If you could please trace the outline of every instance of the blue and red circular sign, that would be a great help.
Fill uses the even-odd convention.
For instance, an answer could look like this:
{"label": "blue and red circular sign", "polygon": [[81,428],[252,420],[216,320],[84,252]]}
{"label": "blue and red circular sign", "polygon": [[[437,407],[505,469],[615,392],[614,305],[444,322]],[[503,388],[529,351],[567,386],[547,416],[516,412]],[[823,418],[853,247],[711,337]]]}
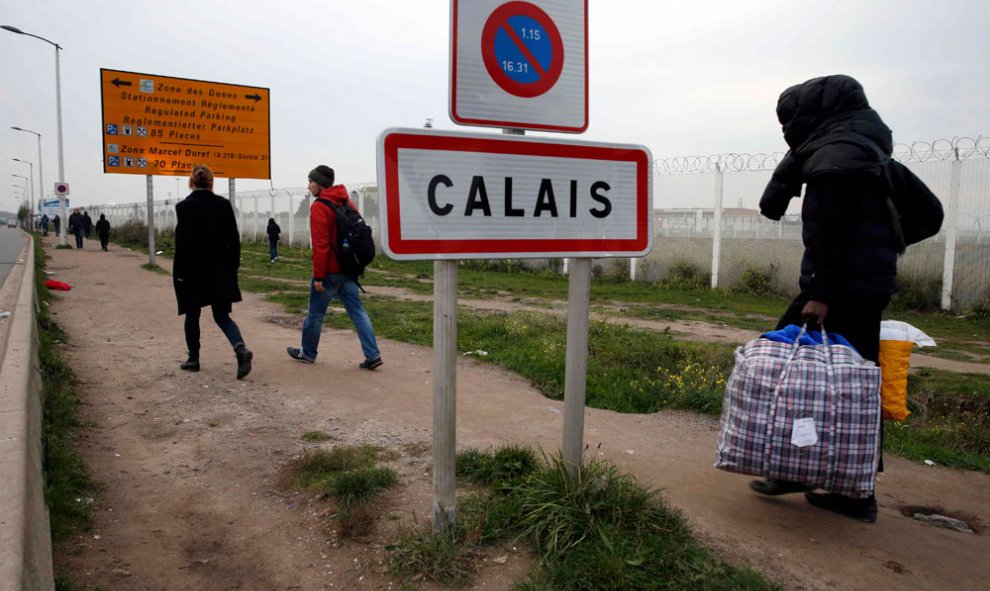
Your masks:
{"label": "blue and red circular sign", "polygon": [[563,67],[564,59],[563,43],[557,26],[543,10],[529,2],[512,1],[498,7],[489,17],[484,27],[481,38],[482,56],[489,75],[500,88],[518,97],[530,98],[542,95],[552,88],[559,78]]}

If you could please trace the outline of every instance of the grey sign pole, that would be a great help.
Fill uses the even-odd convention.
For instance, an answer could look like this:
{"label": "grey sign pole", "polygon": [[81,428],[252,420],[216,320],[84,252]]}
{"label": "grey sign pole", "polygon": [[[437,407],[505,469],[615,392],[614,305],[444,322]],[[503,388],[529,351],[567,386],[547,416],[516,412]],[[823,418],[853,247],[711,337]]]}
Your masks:
{"label": "grey sign pole", "polygon": [[155,266],[156,262],[155,228],[154,219],[154,206],[153,183],[153,175],[146,175],[147,195],[147,216],[148,234],[149,266]]}
{"label": "grey sign pole", "polygon": [[589,326],[591,258],[574,258],[569,274],[568,315],[566,352],[562,455],[566,467],[573,474],[582,464],[588,347],[588,330]]}
{"label": "grey sign pole", "polygon": [[434,493],[433,516],[434,530],[438,532],[446,530],[454,525],[456,517],[455,507],[456,495],[456,459],[455,455],[456,443],[457,284],[458,260],[441,260],[435,262],[433,338],[434,345],[433,430],[433,471]]}

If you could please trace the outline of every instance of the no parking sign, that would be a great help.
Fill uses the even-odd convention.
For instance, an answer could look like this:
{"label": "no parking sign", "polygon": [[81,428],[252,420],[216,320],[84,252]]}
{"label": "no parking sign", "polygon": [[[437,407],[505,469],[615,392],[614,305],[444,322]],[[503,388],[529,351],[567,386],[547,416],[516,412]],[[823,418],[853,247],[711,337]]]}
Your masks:
{"label": "no parking sign", "polygon": [[452,120],[459,124],[581,133],[588,127],[588,91],[587,0],[491,1],[452,1],[451,74],[450,112]]}

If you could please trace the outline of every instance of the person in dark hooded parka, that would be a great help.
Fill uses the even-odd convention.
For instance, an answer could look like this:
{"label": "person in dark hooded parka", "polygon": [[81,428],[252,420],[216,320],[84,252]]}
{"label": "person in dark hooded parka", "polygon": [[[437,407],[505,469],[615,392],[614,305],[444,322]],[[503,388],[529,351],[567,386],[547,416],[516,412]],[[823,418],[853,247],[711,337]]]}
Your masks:
{"label": "person in dark hooded parka", "polygon": [[252,352],[247,349],[238,327],[230,317],[232,303],[241,301],[237,275],[240,262],[240,239],[233,208],[228,200],[212,192],[214,179],[212,171],[206,165],[195,165],[188,182],[192,193],[176,205],[175,253],[173,263],[173,283],[177,299],[179,315],[185,315],[185,337],[188,350],[188,359],[180,365],[181,370],[200,371],[200,330],[199,323],[201,308],[210,305],[214,319],[234,349],[237,362],[237,379],[243,379],[251,370]]}
{"label": "person in dark hooded parka", "polygon": [[[805,192],[801,210],[804,251],[800,271],[800,292],[778,323],[777,329],[804,322],[816,328],[826,322],[828,331],[844,336],[865,360],[878,361],[881,316],[895,290],[898,244],[887,200],[888,190],[883,171],[892,154],[892,133],[868,103],[863,87],[850,76],[835,75],[813,79],[785,90],[778,99],[777,112],[789,150],[776,169],[759,203],[762,215],[778,221],[786,211],[790,199]],[[750,486],[758,493],[770,495],[804,492],[810,504],[872,523],[878,517],[875,497],[856,499],[832,493],[816,493],[797,483],[773,480],[751,481]]]}

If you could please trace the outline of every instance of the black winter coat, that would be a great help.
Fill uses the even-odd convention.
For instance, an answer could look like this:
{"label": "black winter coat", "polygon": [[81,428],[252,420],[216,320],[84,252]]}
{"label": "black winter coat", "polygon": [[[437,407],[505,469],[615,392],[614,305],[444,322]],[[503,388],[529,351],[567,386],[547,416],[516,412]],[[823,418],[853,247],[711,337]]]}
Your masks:
{"label": "black winter coat", "polygon": [[267,226],[267,231],[268,239],[270,243],[275,243],[279,242],[281,230],[280,226],[272,220],[270,220]]}
{"label": "black winter coat", "polygon": [[95,223],[95,229],[97,234],[102,241],[108,239],[110,230],[110,225],[109,221],[105,219],[101,219]]}
{"label": "black winter coat", "polygon": [[240,248],[239,235],[233,209],[229,201],[206,189],[198,189],[176,205],[175,254],[173,265],[173,282],[178,305],[178,315],[209,305],[220,306],[229,312],[231,304],[242,300],[238,285],[237,273],[240,261]]}
{"label": "black winter coat", "polygon": [[814,79],[786,90],[778,100],[777,113],[790,149],[778,166],[760,201],[761,213],[772,219],[780,219],[792,197],[800,195],[802,184],[806,185],[802,214],[802,236],[805,250],[801,265],[800,287],[811,299],[827,303],[837,296],[894,294],[898,248],[891,213],[887,206],[888,189],[882,173],[892,151],[892,134],[868,103],[861,85],[851,77],[838,75]]}

